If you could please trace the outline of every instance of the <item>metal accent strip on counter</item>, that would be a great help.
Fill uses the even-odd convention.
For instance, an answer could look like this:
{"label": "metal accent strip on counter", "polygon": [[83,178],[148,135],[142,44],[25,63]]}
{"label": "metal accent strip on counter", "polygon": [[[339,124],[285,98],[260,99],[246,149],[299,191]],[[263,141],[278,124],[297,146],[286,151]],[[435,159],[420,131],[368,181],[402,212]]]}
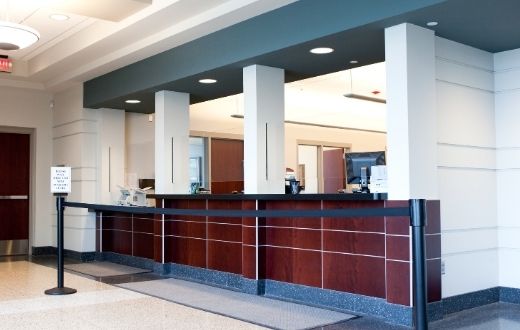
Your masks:
{"label": "metal accent strip on counter", "polygon": [[0,196],[0,200],[27,200],[28,198],[28,196],[26,195],[6,195],[4,196]]}
{"label": "metal accent strip on counter", "polygon": [[151,207],[135,207],[107,205],[93,204],[73,202],[65,202],[64,206],[79,208],[85,208],[100,211],[128,212],[138,214],[156,214],[179,215],[202,216],[250,217],[353,217],[394,216],[410,216],[410,211],[408,207],[376,208],[342,209],[312,210],[214,210],[155,208]]}

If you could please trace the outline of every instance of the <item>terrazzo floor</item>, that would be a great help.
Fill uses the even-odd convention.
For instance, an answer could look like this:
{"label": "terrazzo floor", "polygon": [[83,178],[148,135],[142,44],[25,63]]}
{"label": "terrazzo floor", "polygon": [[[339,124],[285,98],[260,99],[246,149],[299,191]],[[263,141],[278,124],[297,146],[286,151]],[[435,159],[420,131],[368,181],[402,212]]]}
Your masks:
{"label": "terrazzo floor", "polygon": [[[152,273],[97,278],[90,276],[65,272],[65,285],[78,289],[78,293],[70,296],[46,296],[43,291],[56,285],[55,257],[42,257],[34,258],[20,257],[10,258],[0,257],[0,329],[227,329],[265,329],[255,325],[219,315],[206,312],[112,286],[115,284],[163,279],[162,276]],[[504,303],[496,303],[453,314],[443,320],[430,323],[429,330],[516,330],[520,329],[520,305]],[[369,317],[360,317],[345,322],[318,328],[312,330],[406,330],[411,328],[387,324],[378,319]],[[65,264],[78,262],[73,260],[66,260]]]}
{"label": "terrazzo floor", "polygon": [[56,285],[56,270],[24,260],[0,262],[0,329],[191,329],[263,329],[258,326],[233,319],[187,307],[110,285],[70,273],[65,273],[65,286],[77,289],[78,293],[65,296],[46,296],[43,291]]}

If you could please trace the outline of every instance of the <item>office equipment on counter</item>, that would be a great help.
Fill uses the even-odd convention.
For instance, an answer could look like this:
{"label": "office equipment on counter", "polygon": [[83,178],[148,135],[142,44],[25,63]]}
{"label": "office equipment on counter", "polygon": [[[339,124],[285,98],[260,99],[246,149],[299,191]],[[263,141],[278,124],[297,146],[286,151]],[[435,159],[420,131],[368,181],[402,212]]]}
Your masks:
{"label": "office equipment on counter", "polygon": [[129,188],[117,185],[120,191],[120,198],[116,201],[116,205],[129,206],[148,206],[146,195],[151,189],[153,187],[137,188]]}
{"label": "office equipment on counter", "polygon": [[190,194],[197,194],[199,192],[200,184],[199,182],[191,182],[190,185]]}
{"label": "office equipment on counter", "polygon": [[198,192],[198,194],[211,194],[211,191],[210,190],[203,187],[199,187]]}
{"label": "office equipment on counter", "polygon": [[131,195],[130,189],[127,188],[119,185],[117,185],[117,186],[120,191],[120,196],[118,200],[116,202],[117,205],[121,205],[125,206],[129,205],[129,198]]}
{"label": "office equipment on counter", "polygon": [[291,180],[290,183],[290,193],[293,194],[298,194],[300,191],[300,181],[295,180]]}
{"label": "office equipment on counter", "polygon": [[146,197],[147,191],[151,189],[151,187],[147,187],[142,189],[138,188],[132,189],[133,194],[132,195],[131,201],[129,204],[132,206],[142,206],[140,207],[148,206]]}
{"label": "office equipment on counter", "polygon": [[[384,151],[377,151],[373,152],[354,152],[345,154],[345,162],[347,177],[347,184],[359,184],[359,189],[353,189],[352,192],[357,193],[367,193],[371,192],[369,188],[372,166],[382,165],[386,164]],[[385,172],[386,174],[386,167]]]}
{"label": "office equipment on counter", "polygon": [[298,194],[301,190],[301,188],[300,181],[296,180],[296,176],[294,170],[290,168],[286,168],[285,181],[285,193],[288,194]]}
{"label": "office equipment on counter", "polygon": [[387,170],[386,165],[379,165],[375,166],[371,166],[370,187],[370,193],[384,193],[388,192],[387,175]]}

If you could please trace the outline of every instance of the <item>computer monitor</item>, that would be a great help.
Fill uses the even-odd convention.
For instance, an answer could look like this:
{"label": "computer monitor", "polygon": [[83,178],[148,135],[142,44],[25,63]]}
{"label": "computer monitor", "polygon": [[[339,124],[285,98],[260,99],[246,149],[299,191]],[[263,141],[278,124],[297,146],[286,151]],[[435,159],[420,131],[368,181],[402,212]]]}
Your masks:
{"label": "computer monitor", "polygon": [[373,152],[354,152],[345,154],[345,161],[347,177],[347,184],[360,184],[360,192],[369,192],[368,186],[370,178],[370,170],[371,166],[381,165],[385,165],[385,151],[377,151]]}

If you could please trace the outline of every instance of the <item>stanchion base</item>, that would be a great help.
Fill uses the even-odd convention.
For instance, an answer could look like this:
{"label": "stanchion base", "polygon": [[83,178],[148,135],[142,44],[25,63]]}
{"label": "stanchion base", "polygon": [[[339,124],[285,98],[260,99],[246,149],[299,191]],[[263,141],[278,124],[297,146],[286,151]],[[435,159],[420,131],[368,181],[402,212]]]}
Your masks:
{"label": "stanchion base", "polygon": [[60,287],[56,287],[51,289],[45,290],[45,294],[50,295],[64,295],[76,293],[78,291],[75,289],[66,287],[58,288]]}

